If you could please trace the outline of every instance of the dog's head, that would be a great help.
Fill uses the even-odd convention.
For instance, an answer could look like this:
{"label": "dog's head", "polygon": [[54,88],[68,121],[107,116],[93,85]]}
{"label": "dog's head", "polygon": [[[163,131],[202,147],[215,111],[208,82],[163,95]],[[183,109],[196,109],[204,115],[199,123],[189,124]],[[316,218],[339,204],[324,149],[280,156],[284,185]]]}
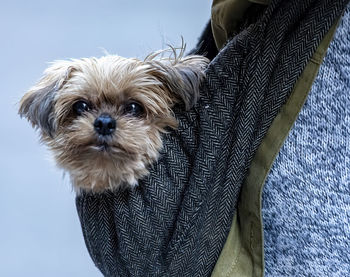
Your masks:
{"label": "dog's head", "polygon": [[158,153],[162,146],[161,135],[167,127],[176,128],[177,124],[171,109],[175,103],[183,102],[188,110],[199,97],[199,85],[204,76],[204,70],[208,62],[206,58],[199,56],[190,56],[173,59],[154,59],[156,55],[150,56],[143,61],[110,55],[99,58],[92,58],[55,62],[45,71],[44,77],[21,99],[19,113],[30,121],[34,127],[39,129],[42,141],[47,144],[52,151],[58,165],[69,172],[74,188],[98,192],[126,185],[136,185],[139,178],[148,174],[147,167],[158,158]]}

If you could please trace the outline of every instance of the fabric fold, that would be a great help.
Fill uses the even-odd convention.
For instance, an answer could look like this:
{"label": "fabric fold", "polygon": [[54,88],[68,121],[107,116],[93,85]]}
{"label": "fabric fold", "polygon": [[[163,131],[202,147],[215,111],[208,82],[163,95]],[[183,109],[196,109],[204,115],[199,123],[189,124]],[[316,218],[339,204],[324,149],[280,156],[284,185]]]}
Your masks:
{"label": "fabric fold", "polygon": [[179,129],[163,136],[164,146],[159,161],[152,167],[150,175],[141,181],[138,187],[132,190],[109,192],[98,195],[83,194],[75,198],[86,244],[93,261],[105,276],[207,276],[211,274],[227,236],[236,211],[239,194],[252,158],[277,113],[288,97],[295,83],[323,37],[342,12],[348,1],[290,1],[274,0],[269,6],[249,15],[238,34],[230,40],[208,66],[206,79],[201,88],[201,100],[191,111],[185,112],[183,107],[177,106],[174,111],[179,122]]}

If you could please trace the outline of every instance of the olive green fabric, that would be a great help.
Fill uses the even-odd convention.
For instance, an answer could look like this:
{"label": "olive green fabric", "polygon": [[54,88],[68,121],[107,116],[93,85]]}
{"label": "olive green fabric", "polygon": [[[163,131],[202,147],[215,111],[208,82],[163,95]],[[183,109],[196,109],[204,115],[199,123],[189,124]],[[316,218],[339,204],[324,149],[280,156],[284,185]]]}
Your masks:
{"label": "olive green fabric", "polygon": [[268,0],[249,0],[250,2],[260,4],[267,5],[272,1]]}
{"label": "olive green fabric", "polygon": [[331,40],[335,32],[337,24],[335,24],[326,35],[318,47],[312,58],[303,71],[294,88],[288,100],[274,120],[256,153],[252,162],[248,175],[242,188],[237,213],[234,218],[229,235],[212,274],[213,277],[252,276],[264,276],[263,227],[261,209],[261,201],[263,186],[272,165],[277,155],[296,119],[305,101],[313,83]]}
{"label": "olive green fabric", "polygon": [[267,5],[271,0],[213,0],[211,11],[211,21],[213,34],[216,45],[218,49],[221,49],[238,28],[244,16],[246,11],[253,3]]}

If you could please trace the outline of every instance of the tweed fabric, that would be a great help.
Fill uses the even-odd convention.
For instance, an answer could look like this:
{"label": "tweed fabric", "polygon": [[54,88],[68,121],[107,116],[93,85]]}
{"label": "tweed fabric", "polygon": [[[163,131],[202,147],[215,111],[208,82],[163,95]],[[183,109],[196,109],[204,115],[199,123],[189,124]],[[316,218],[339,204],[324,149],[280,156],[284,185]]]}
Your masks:
{"label": "tweed fabric", "polygon": [[76,202],[86,244],[93,261],[105,276],[209,276],[213,269],[230,228],[241,186],[252,158],[269,126],[290,93],[294,84],[322,38],[343,9],[346,1],[275,0],[223,48],[207,69],[207,77],[201,88],[201,98],[196,107],[187,113],[181,106],[176,107],[175,113],[179,121],[179,129],[163,136],[164,146],[159,161],[153,166],[149,176],[140,182],[139,186],[132,190],[110,192],[98,195],[83,194],[77,197]]}
{"label": "tweed fabric", "polygon": [[332,42],[305,104],[290,134],[276,159],[266,182],[263,194],[263,211],[265,242],[266,276],[350,276],[350,121],[350,5],[348,5]]}

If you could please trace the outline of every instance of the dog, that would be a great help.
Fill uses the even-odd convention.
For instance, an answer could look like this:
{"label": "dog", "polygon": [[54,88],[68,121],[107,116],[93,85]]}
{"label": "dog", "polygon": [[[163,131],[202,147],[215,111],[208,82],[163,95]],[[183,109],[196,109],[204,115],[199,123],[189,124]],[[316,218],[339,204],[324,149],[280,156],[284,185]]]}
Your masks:
{"label": "dog", "polygon": [[120,188],[135,187],[140,179],[148,175],[150,165],[158,159],[162,144],[162,134],[178,126],[172,110],[173,106],[181,102],[188,111],[199,99],[199,87],[205,76],[205,70],[209,61],[206,57],[195,55],[184,56],[184,48],[181,48],[180,54],[176,54],[176,49],[172,48],[173,53],[166,57],[161,57],[162,50],[149,55],[143,60],[132,58],[126,58],[115,55],[108,55],[98,58],[74,59],[54,62],[45,70],[44,75],[23,97],[20,102],[19,113],[21,117],[27,118],[34,128],[39,130],[41,142],[47,145],[52,152],[57,165],[69,174],[74,191],[99,193]]}

